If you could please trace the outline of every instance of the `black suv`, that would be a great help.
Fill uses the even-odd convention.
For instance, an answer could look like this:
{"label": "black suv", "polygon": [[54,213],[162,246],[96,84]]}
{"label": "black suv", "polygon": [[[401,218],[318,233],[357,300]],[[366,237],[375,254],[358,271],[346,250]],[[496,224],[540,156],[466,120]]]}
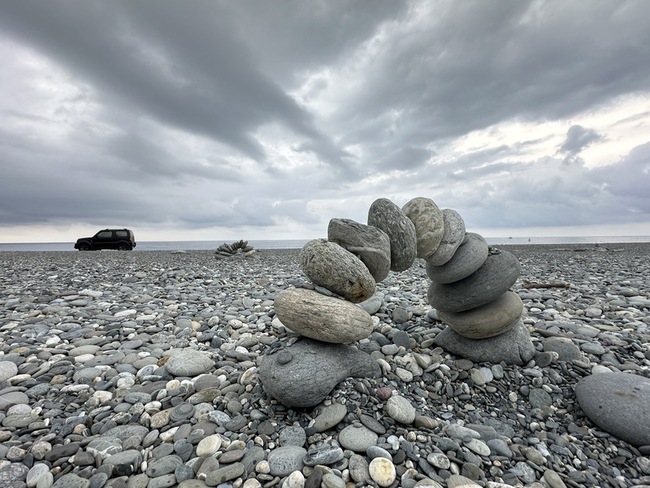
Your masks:
{"label": "black suv", "polygon": [[82,251],[108,249],[127,250],[131,250],[136,247],[136,243],[134,235],[132,231],[128,229],[105,229],[98,232],[92,237],[81,238],[76,241],[74,248]]}

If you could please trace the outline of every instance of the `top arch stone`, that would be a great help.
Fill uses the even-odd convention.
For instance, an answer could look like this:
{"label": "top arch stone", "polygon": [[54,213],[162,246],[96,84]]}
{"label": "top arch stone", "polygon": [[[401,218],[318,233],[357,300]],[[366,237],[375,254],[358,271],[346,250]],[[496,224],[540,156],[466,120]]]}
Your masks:
{"label": "top arch stone", "polygon": [[421,197],[416,197],[409,201],[402,207],[402,211],[413,223],[415,227],[417,244],[417,257],[426,259],[433,255],[437,250],[443,238],[445,227],[443,213],[432,199]]}
{"label": "top arch stone", "polygon": [[368,216],[368,225],[376,227],[380,229],[388,235],[390,243],[391,262],[390,269],[397,272],[406,270],[412,265],[416,257],[417,251],[417,245],[416,230],[413,223],[398,206],[388,199],[381,198],[374,201],[369,209]]}

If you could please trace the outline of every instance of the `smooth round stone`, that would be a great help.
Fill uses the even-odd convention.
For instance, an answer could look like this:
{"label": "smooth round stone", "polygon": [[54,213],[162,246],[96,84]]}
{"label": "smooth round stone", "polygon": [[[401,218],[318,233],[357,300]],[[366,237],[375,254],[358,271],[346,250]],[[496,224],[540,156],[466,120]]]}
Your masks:
{"label": "smooth round stone", "polygon": [[453,256],[464,240],[466,231],[464,220],[455,210],[449,209],[442,209],[444,225],[444,231],[442,239],[437,250],[426,260],[433,266],[441,266],[450,261]]}
{"label": "smooth round stone", "polygon": [[434,338],[434,343],[452,354],[477,362],[499,363],[503,361],[508,364],[524,365],[534,357],[536,351],[528,331],[520,319],[515,326],[504,333],[490,338],[482,339],[471,339],[461,336],[448,326]]}
{"label": "smooth round stone", "polygon": [[378,446],[373,445],[368,448],[366,452],[367,456],[371,459],[378,457],[383,457],[388,459],[392,461],[393,459],[392,455],[386,450]]}
{"label": "smooth round stone", "polygon": [[376,444],[379,436],[374,432],[362,425],[356,424],[346,426],[339,434],[338,441],[343,449],[348,449],[355,452],[365,453],[369,447]]}
{"label": "smooth round stone", "polygon": [[268,455],[268,459],[267,459],[270,469],[270,474],[274,476],[287,476],[292,472],[298,470],[302,470],[303,466],[303,460],[307,452],[303,447],[295,446],[282,446],[271,451]]}
{"label": "smooth round stone", "polygon": [[191,377],[206,373],[214,367],[214,362],[205,354],[193,349],[183,349],[171,354],[165,365],[168,372],[174,376],[186,376]]}
{"label": "smooth round stone", "polygon": [[442,212],[432,199],[421,197],[416,197],[405,204],[402,208],[403,213],[412,221],[415,227],[416,235],[417,257],[426,259],[433,255],[437,250],[442,240],[444,233],[444,218]]}
{"label": "smooth round stone", "polygon": [[396,470],[392,461],[383,457],[377,457],[370,462],[368,468],[371,479],[377,483],[380,487],[388,487],[396,480]]}
{"label": "smooth round stone", "polygon": [[440,312],[461,312],[485,305],[495,300],[506,292],[515,282],[520,274],[520,265],[518,259],[511,253],[507,251],[501,251],[495,254],[490,254],[480,268],[468,277],[456,282],[445,284],[431,283],[428,293],[428,302]]}
{"label": "smooth round stone", "polygon": [[618,438],[637,446],[650,445],[650,389],[650,379],[634,374],[618,372],[590,375],[579,380],[575,388],[576,398],[580,406],[589,419],[602,429]]}
{"label": "smooth round stone", "polygon": [[533,408],[541,408],[547,406],[551,406],[553,402],[551,397],[549,393],[545,390],[541,388],[532,388],[529,393],[529,402]]}
{"label": "smooth round stone", "polygon": [[365,264],[356,256],[338,244],[322,239],[314,239],[305,244],[301,250],[299,256],[300,265],[305,275],[315,284],[333,292],[353,303],[361,302],[371,297],[375,293],[376,283]]}
{"label": "smooth round stone", "polygon": [[451,259],[441,266],[435,266],[428,261],[426,263],[426,272],[428,276],[433,282],[441,284],[451,283],[459,281],[469,276],[478,270],[482,266],[489,254],[489,247],[486,241],[481,235],[474,233],[466,233],[463,241],[456,251]]}
{"label": "smooth round stone", "polygon": [[378,312],[383,304],[383,298],[376,294],[370,298],[364,301],[357,304],[359,306],[367,312],[368,314],[373,315]]}
{"label": "smooth round stone", "polygon": [[7,393],[0,394],[0,410],[5,410],[9,407],[16,405],[29,405],[29,397],[24,393],[20,391],[11,391]]}
{"label": "smooth round stone", "polygon": [[374,226],[362,224],[349,219],[331,219],[328,228],[328,240],[338,244],[361,259],[368,269],[376,282],[381,282],[387,277],[390,271],[391,257],[390,241],[388,235],[380,229]]}
{"label": "smooth round stone", "polygon": [[447,469],[450,467],[451,463],[449,459],[445,454],[441,453],[429,453],[426,459],[431,465],[439,469]]}
{"label": "smooth round stone", "polygon": [[333,403],[324,407],[314,420],[312,427],[316,432],[323,432],[332,428],[339,424],[344,419],[347,414],[347,407],[339,403]]}
{"label": "smooth round stone", "polygon": [[196,453],[198,457],[212,456],[214,454],[219,450],[222,444],[222,440],[221,436],[217,434],[213,434],[202,439],[198,444],[196,449]]}
{"label": "smooth round stone", "polygon": [[282,324],[300,335],[325,342],[336,343],[348,343],[363,339],[369,336],[373,330],[372,317],[362,308],[348,301],[326,296],[314,291],[302,288],[291,288],[281,291],[276,297],[274,303],[275,311]]}
{"label": "smooth round stone", "polygon": [[447,481],[447,488],[481,488],[481,486],[469,478],[461,475],[454,474],[448,477],[446,481]]}
{"label": "smooth round stone", "polygon": [[280,433],[278,438],[280,445],[285,446],[290,445],[299,446],[303,446],[306,441],[306,435],[305,430],[301,427],[297,425],[292,425],[284,428]]}
{"label": "smooth round stone", "polygon": [[49,466],[43,463],[37,463],[31,468],[27,474],[26,481],[28,487],[51,486],[54,480],[53,476],[50,472]]}
{"label": "smooth round stone", "polygon": [[0,381],[4,381],[9,379],[18,374],[18,369],[17,365],[13,362],[9,361],[0,361]]}
{"label": "smooth round stone", "polygon": [[171,454],[152,461],[146,469],[146,475],[153,478],[173,473],[177,468],[183,464],[182,460],[179,456]]}
{"label": "smooth round stone", "polygon": [[523,303],[517,292],[507,291],[495,300],[485,305],[461,312],[446,312],[438,309],[439,318],[460,335],[472,339],[482,339],[496,336],[512,328],[522,316],[523,310]]}
{"label": "smooth round stone", "polygon": [[309,450],[303,459],[304,464],[308,466],[325,465],[333,464],[344,458],[344,452],[340,447],[331,445],[322,445]]}
{"label": "smooth round stone", "polygon": [[374,201],[369,208],[367,224],[379,228],[388,235],[390,243],[391,257],[391,270],[398,272],[408,269],[413,263],[416,257],[417,251],[417,240],[415,227],[413,223],[398,206],[388,199],[381,198]]}
{"label": "smooth round stone", "polygon": [[392,395],[386,402],[384,409],[389,416],[395,420],[403,424],[411,424],[414,422],[416,414],[416,410],[410,402],[405,397],[398,395]]}
{"label": "smooth round stone", "polygon": [[282,488],[303,488],[305,485],[305,478],[301,471],[296,470],[291,473],[286,479],[284,483],[282,484]]}

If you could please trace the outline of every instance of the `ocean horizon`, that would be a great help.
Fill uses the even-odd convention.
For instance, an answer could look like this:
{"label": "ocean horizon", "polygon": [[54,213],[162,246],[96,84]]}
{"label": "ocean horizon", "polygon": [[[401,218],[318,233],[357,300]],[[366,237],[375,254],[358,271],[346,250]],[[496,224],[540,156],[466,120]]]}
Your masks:
{"label": "ocean horizon", "polygon": [[[529,244],[536,245],[591,244],[636,243],[645,243],[650,242],[650,236],[565,236],[561,237],[485,237],[489,245],[524,245]],[[216,250],[223,242],[231,243],[235,241],[195,240],[193,241],[138,241],[135,251]],[[73,242],[42,242],[40,243],[0,243],[0,251],[75,251]],[[249,244],[256,249],[301,249],[310,239],[291,239],[287,240],[248,240]]]}

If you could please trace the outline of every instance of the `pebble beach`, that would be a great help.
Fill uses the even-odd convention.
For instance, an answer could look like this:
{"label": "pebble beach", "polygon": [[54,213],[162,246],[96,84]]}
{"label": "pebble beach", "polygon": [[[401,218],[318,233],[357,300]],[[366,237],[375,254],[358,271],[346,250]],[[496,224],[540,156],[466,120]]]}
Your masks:
{"label": "pebble beach", "polygon": [[[343,380],[316,408],[289,408],[268,396],[258,378],[258,359],[294,335],[275,318],[274,297],[289,287],[315,288],[301,272],[297,250],[260,250],[250,256],[216,260],[213,251],[0,252],[0,487],[148,488],[377,486],[388,487],[650,487],[650,443],[644,444],[650,425],[643,425],[644,413],[629,418],[640,398],[612,394],[607,403],[615,418],[605,431],[590,420],[576,400],[576,383],[593,374],[621,373],[650,378],[650,244],[542,245],[500,246],[518,257],[522,274],[513,287],[524,303],[523,321],[537,350],[533,359],[523,366],[474,362],[454,356],[433,343],[445,326],[427,301],[428,281],[422,259],[405,272],[393,272],[377,286],[372,335],[354,344],[378,360],[382,370],[380,378]],[[621,439],[636,435],[641,441],[630,443]]]}

